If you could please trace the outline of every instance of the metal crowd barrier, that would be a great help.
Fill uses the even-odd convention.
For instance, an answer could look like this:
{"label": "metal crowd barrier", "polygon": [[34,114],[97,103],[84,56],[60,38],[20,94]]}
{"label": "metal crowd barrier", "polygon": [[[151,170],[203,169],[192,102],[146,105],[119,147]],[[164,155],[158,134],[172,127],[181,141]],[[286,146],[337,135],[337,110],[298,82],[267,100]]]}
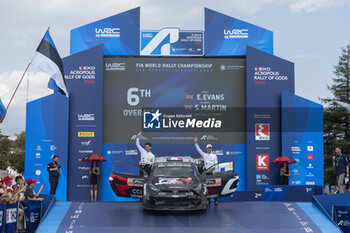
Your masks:
{"label": "metal crowd barrier", "polygon": [[18,222],[19,212],[22,211],[24,212],[23,228],[27,230],[26,232],[35,232],[41,221],[48,211],[53,204],[52,204],[55,200],[55,196],[45,195],[40,195],[45,199],[42,201],[23,201],[12,204],[0,202],[0,233],[15,233],[19,232],[18,226]]}

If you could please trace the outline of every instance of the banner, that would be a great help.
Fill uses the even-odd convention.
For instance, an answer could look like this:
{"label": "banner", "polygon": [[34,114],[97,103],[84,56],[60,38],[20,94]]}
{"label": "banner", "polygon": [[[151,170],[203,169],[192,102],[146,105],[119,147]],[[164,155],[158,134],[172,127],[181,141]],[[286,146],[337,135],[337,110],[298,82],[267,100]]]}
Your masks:
{"label": "banner", "polygon": [[1,202],[0,205],[0,233],[3,233],[5,228],[5,224],[6,210],[6,204],[3,202]]}
{"label": "banner", "polygon": [[341,230],[345,233],[346,233],[350,232],[350,205],[344,206],[346,205],[333,205],[332,212],[333,221],[334,221]]}
{"label": "banner", "polygon": [[294,93],[294,64],[288,61],[248,46],[247,51],[246,87],[247,125],[247,191],[260,191],[263,185],[275,185],[280,184],[280,173],[279,175],[280,166],[270,164],[275,158],[281,156],[281,92],[284,90]]}
{"label": "banner", "polygon": [[94,22],[79,27],[71,30],[71,36],[70,53],[74,54],[93,47],[103,44],[104,46],[103,55],[138,55],[139,53],[140,13],[140,8],[138,7],[122,13]]}
{"label": "banner", "polygon": [[323,186],[324,173],[323,172],[324,167],[323,160],[323,106],[288,92],[284,91],[282,93],[282,104],[281,108],[282,118],[282,155],[290,157],[296,160],[298,162],[289,166],[292,175],[289,178],[289,185],[319,185]]}
{"label": "banner", "polygon": [[93,153],[102,154],[102,134],[103,90],[103,46],[101,45],[67,57],[63,59],[65,78],[67,87],[70,91],[69,132],[69,172],[68,195],[68,200],[73,201],[83,201],[90,200],[89,169],[92,163],[82,162],[79,160],[85,156]]}
{"label": "banner", "polygon": [[23,205],[24,209],[25,218],[26,224],[26,229],[30,230],[31,231],[35,231],[39,224],[41,219],[41,201],[22,201],[21,204]]}
{"label": "banner", "polygon": [[140,55],[150,55],[157,56],[161,55],[170,56],[204,56],[204,35],[203,31],[182,31],[178,28],[165,28],[159,31],[151,30],[141,31],[140,36],[140,41],[141,45],[140,50]]}
{"label": "banner", "polygon": [[18,207],[18,203],[14,203],[16,204],[6,204],[6,219],[5,232],[8,233],[17,232],[17,225]]}
{"label": "banner", "polygon": [[243,21],[206,8],[205,9],[205,56],[243,56],[247,55],[247,46],[251,46],[267,53],[273,54],[273,32],[271,31]]}
{"label": "banner", "polygon": [[269,185],[267,186],[263,186],[263,191],[262,195],[263,201],[292,202],[311,202],[312,200],[314,195],[318,195],[322,194],[323,190],[323,186],[306,186],[298,185],[300,186],[276,185]]}
{"label": "banner", "polygon": [[[245,190],[245,166],[245,136],[245,58],[180,58],[170,57],[166,58],[144,57],[104,57],[104,81],[103,144],[103,155],[109,160],[102,164],[102,199],[106,201],[126,201],[125,198],[116,197],[109,185],[109,176],[113,169],[113,161],[127,161],[138,165],[140,156],[135,144],[136,134],[143,129],[145,129],[140,139],[141,145],[148,141],[153,144],[152,151],[157,156],[187,156],[200,157],[194,146],[194,137],[197,136],[203,151],[207,143],[213,144],[213,151],[218,157],[219,162],[230,161],[235,161],[235,169],[240,177],[239,190]],[[143,116],[150,115],[146,112],[142,113],[144,108],[153,108],[159,110],[160,118],[170,116],[167,112],[161,112],[165,108],[177,116],[185,109],[195,114],[204,112],[206,117],[215,113],[215,120],[221,122],[220,127],[212,129],[210,125],[191,127],[167,128],[147,130],[142,126],[145,124]],[[138,174],[138,167],[131,168],[121,171]],[[240,127],[232,129],[224,125],[239,125]],[[174,123],[177,119],[169,117],[168,120]]]}
{"label": "banner", "polygon": [[57,200],[63,201],[67,200],[67,195],[68,143],[68,123],[69,99],[60,93],[56,93],[27,103],[26,126],[25,168],[25,180],[31,178],[38,181],[35,188],[35,192],[37,192],[42,184],[45,184],[41,194],[49,194],[50,188],[49,177],[47,169],[47,164],[52,161],[52,158],[55,154],[60,156],[59,161],[61,168],[60,170],[62,173],[59,178],[59,182],[56,192],[56,196]]}

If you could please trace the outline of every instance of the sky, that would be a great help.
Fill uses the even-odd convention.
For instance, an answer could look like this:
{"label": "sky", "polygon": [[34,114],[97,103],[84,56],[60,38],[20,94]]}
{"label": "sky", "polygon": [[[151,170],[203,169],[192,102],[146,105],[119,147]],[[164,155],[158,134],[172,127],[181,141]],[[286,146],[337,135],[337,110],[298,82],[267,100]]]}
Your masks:
{"label": "sky", "polygon": [[[24,0],[10,1],[0,0],[0,97],[6,107],[26,67],[31,60],[36,49],[46,30],[50,25],[50,33],[62,58],[69,56],[70,30],[85,24],[108,17],[139,6],[141,7],[141,30],[152,29],[156,30],[166,27],[179,27],[184,30],[204,30],[204,7],[208,8],[268,29],[274,32],[274,54],[295,63],[295,94],[319,103],[319,98],[332,98],[331,94],[327,88],[332,82],[334,68],[341,53],[341,48],[350,43],[350,32],[348,24],[350,20],[350,0],[214,0],[122,0],[105,0],[101,1],[93,0]],[[47,87],[49,77],[35,68],[30,67],[21,84],[15,97],[12,102],[4,121],[0,126],[1,132],[13,138],[25,129],[26,102],[34,100],[52,93]]]}

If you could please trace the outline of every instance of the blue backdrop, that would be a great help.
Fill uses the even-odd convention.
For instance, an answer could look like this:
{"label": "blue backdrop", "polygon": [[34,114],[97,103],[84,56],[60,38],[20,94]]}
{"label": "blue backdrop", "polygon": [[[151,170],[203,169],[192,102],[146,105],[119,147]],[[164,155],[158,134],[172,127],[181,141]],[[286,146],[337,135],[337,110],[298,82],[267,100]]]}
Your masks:
{"label": "blue backdrop", "polygon": [[68,117],[69,109],[68,98],[59,93],[56,93],[31,102],[27,103],[26,128],[25,164],[25,180],[31,178],[38,181],[35,189],[36,193],[42,184],[45,184],[41,194],[49,194],[50,186],[47,168],[47,164],[52,161],[52,157],[55,153],[60,156],[60,161],[62,174],[61,174],[56,194],[56,198],[61,201],[67,200],[67,176],[68,162]]}
{"label": "blue backdrop", "polygon": [[205,9],[205,56],[245,56],[247,53],[247,46],[251,46],[268,53],[273,54],[273,32],[263,28],[243,21],[206,8]]}
{"label": "blue backdrop", "polygon": [[69,89],[70,93],[69,131],[69,171],[68,196],[68,200],[90,200],[89,187],[89,168],[91,163],[85,162],[81,162],[80,159],[85,156],[93,153],[102,154],[102,118],[103,82],[103,45],[95,47],[70,56],[63,59],[64,70],[67,88]]}
{"label": "blue backdrop", "polygon": [[323,161],[323,106],[283,90],[282,95],[282,155],[285,156],[291,157],[298,162],[289,166],[291,172],[291,176],[289,180],[289,185],[319,185],[323,186],[323,168],[324,170]]}
{"label": "blue backdrop", "polygon": [[261,190],[262,185],[271,185],[279,184],[279,167],[274,165],[270,165],[273,159],[281,155],[281,115],[280,111],[281,103],[281,94],[282,90],[286,90],[294,94],[294,64],[288,61],[248,46],[247,49],[246,87],[247,103],[247,160],[247,191],[257,190]]}
{"label": "blue backdrop", "polygon": [[140,7],[128,11],[94,22],[71,30],[71,36],[70,53],[72,54],[103,44],[104,46],[104,55],[139,55],[139,39],[140,17]]}

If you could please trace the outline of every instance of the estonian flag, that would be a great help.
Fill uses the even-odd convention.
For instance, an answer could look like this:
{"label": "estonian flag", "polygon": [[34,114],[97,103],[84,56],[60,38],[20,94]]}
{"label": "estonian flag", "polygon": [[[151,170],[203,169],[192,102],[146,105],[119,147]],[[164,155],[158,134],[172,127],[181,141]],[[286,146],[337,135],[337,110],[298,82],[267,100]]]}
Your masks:
{"label": "estonian flag", "polygon": [[[58,87],[60,92],[68,97],[68,93],[65,84],[62,60],[61,59],[56,48],[52,39],[49,33],[49,28],[45,34],[35,53],[35,54],[31,62],[35,67],[48,74]],[[50,80],[51,84],[53,82]]]}

